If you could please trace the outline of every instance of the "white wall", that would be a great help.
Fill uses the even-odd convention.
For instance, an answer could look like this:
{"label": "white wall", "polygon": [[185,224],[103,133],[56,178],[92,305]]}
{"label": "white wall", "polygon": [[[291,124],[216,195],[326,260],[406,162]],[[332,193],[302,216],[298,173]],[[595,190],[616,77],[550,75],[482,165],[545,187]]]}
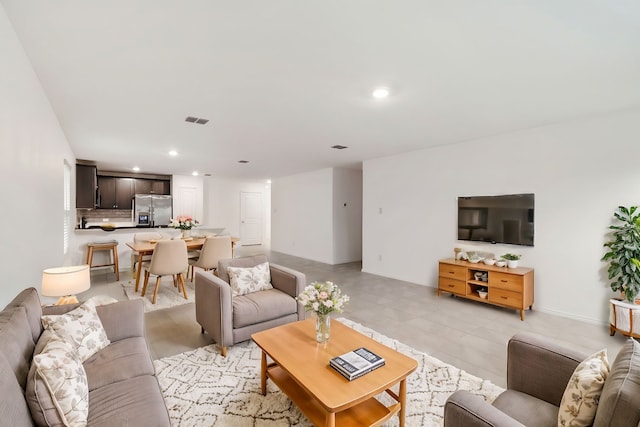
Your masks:
{"label": "white wall", "polygon": [[[640,109],[610,115],[586,119],[443,147],[419,151],[365,162],[363,169],[364,192],[363,215],[363,271],[435,287],[437,283],[437,259],[453,257],[453,247],[459,246],[502,253],[514,251],[524,255],[519,264],[535,268],[535,309],[599,323],[607,322],[607,301],[611,294],[606,276],[606,264],[600,261],[613,213],[618,205],[640,205]],[[457,196],[535,192],[535,247],[503,246],[464,243],[456,240]]]}
{"label": "white wall", "polygon": [[281,252],[330,264],[337,264],[361,260],[362,250],[362,171],[337,168],[326,169],[275,179],[272,185],[272,249]]}
{"label": "white wall", "polygon": [[342,168],[334,168],[333,173],[333,260],[332,264],[336,264],[359,261],[362,259],[362,171]]}
{"label": "white wall", "polygon": [[[40,291],[41,275],[44,268],[66,265],[70,262],[63,254],[63,166],[65,158],[72,168],[72,177],[75,177],[75,158],[62,131],[56,116],[6,15],[4,8],[0,4],[0,56],[2,60],[2,77],[0,81],[0,144],[2,151],[0,158],[0,198],[2,202],[2,239],[0,245],[0,269],[3,273],[3,280],[0,289],[0,306],[4,306],[22,289],[33,285]],[[75,178],[72,178],[72,206],[75,206]],[[71,241],[72,246],[74,237],[72,232]]]}
{"label": "white wall", "polygon": [[203,224],[210,228],[226,227],[224,231],[234,236],[240,236],[240,209],[242,192],[254,192],[262,194],[263,204],[263,244],[269,244],[271,239],[270,215],[271,209],[271,185],[262,182],[225,179],[210,177],[204,177],[204,204],[205,208]]}
{"label": "white wall", "polygon": [[316,171],[281,178],[273,179],[271,192],[272,214],[271,223],[272,235],[271,250],[330,264],[333,262],[333,169],[324,169]]}

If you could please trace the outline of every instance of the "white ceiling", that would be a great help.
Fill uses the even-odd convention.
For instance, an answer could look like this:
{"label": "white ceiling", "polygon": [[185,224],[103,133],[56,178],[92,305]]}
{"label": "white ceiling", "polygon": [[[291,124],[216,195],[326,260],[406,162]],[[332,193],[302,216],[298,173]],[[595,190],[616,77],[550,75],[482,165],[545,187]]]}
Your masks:
{"label": "white ceiling", "polygon": [[[49,98],[77,158],[97,161],[101,170],[128,170],[136,164],[146,173],[189,174],[195,170],[226,178],[266,179],[329,167],[359,167],[363,160],[550,124],[640,106],[640,3],[636,0],[285,0],[222,1],[206,0],[0,0]],[[371,99],[370,92],[376,85],[388,86],[392,92],[386,101]],[[205,127],[183,121],[189,115],[210,119]],[[350,147],[342,151],[329,148],[335,143]],[[173,148],[180,153],[173,159],[166,154]]]}

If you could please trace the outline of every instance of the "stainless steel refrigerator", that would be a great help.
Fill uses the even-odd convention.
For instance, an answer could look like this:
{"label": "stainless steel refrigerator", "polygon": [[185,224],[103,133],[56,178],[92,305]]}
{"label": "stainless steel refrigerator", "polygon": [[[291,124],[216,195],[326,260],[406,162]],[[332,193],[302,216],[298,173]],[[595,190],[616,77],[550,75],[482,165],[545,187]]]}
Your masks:
{"label": "stainless steel refrigerator", "polygon": [[172,197],[168,195],[135,194],[133,202],[134,202],[133,212],[134,214],[134,220],[137,226],[142,227],[165,227],[169,226],[172,215]]}

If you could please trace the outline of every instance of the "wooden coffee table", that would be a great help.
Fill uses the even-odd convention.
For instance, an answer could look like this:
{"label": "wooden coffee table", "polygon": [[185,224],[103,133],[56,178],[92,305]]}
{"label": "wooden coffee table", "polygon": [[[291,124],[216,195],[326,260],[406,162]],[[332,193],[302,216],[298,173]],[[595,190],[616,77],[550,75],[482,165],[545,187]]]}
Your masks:
{"label": "wooden coffee table", "polygon": [[[315,317],[291,323],[253,334],[252,338],[262,350],[261,383],[262,394],[266,396],[266,380],[270,379],[294,402],[315,426],[378,426],[398,413],[400,427],[404,425],[406,398],[406,379],[417,367],[417,361],[369,338],[332,318],[330,340],[325,344],[317,344],[315,336]],[[384,366],[352,381],[347,380],[329,366],[329,359],[360,347],[365,347],[383,357],[386,362]],[[397,402],[387,407],[378,401],[375,396],[385,391]],[[398,394],[390,388],[399,383]],[[267,356],[273,361],[268,363]]]}

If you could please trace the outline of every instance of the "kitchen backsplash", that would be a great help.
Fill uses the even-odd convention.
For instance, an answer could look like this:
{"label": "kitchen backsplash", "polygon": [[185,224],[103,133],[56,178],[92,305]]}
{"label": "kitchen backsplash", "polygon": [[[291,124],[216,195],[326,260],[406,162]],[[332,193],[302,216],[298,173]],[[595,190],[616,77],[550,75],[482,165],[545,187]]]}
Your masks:
{"label": "kitchen backsplash", "polygon": [[77,209],[76,223],[79,228],[83,215],[87,222],[102,222],[106,220],[105,222],[119,222],[132,221],[132,210],[112,209],[89,210],[85,209]]}

